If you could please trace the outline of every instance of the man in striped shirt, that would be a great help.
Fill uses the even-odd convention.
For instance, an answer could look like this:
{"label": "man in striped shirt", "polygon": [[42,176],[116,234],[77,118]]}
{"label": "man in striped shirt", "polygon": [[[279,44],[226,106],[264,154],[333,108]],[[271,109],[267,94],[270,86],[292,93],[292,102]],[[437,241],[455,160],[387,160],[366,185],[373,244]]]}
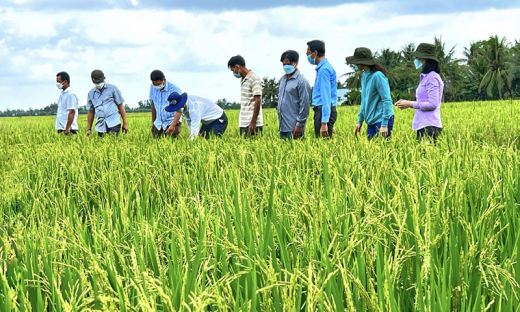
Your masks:
{"label": "man in striped shirt", "polygon": [[150,78],[152,83],[150,87],[150,93],[149,97],[152,102],[151,109],[152,107],[152,124],[151,129],[153,136],[157,137],[165,135],[167,136],[176,137],[181,133],[181,119],[173,123],[175,112],[169,112],[164,109],[169,105],[168,96],[174,92],[181,93],[180,88],[174,84],[166,80],[164,73],[158,69],[151,72]]}
{"label": "man in striped shirt", "polygon": [[234,77],[241,79],[241,107],[239,115],[240,136],[246,136],[255,135],[263,131],[263,116],[261,104],[262,90],[262,86],[260,78],[251,70],[247,69],[245,61],[243,57],[239,55],[231,57],[228,63],[228,67],[233,73]]}

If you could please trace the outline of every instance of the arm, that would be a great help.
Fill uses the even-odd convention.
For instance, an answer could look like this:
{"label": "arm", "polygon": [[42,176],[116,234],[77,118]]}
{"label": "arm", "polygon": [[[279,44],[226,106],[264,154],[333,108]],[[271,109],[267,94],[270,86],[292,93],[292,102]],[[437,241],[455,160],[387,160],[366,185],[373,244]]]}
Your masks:
{"label": "arm", "polygon": [[252,83],[252,92],[254,96],[254,100],[255,102],[253,114],[250,125],[249,126],[249,132],[254,133],[256,129],[256,124],[260,110],[261,106],[262,86],[261,82],[259,78],[256,78]]}
{"label": "arm", "polygon": [[196,106],[190,107],[190,112],[189,110],[191,120],[189,120],[185,118],[188,124],[188,126],[190,130],[190,139],[193,140],[199,135],[199,131],[201,120],[201,116],[202,118],[198,105]]}
{"label": "arm", "polygon": [[91,133],[92,126],[94,117],[94,109],[92,109],[88,111],[87,126],[87,135],[88,137]]}
{"label": "arm", "polygon": [[421,102],[417,101],[412,102],[412,108],[417,109],[424,111],[432,111],[436,109],[441,103],[440,93],[441,84],[438,79],[430,78],[426,83],[426,90],[428,98],[428,101]]}
{"label": "arm", "polygon": [[127,122],[126,113],[123,103],[119,104],[117,104],[118,109],[121,116],[123,120],[123,131],[126,133],[128,133],[128,126]]}
{"label": "arm", "polygon": [[73,123],[73,122],[75,114],[75,110],[74,109],[70,109],[68,115],[68,117],[65,132],[67,135],[70,131],[71,124]]}
{"label": "arm", "polygon": [[389,119],[394,115],[393,108],[393,103],[391,97],[389,84],[387,80],[382,73],[378,73],[373,79],[377,79],[375,85],[383,103],[383,116],[381,127],[387,127]]}
{"label": "arm", "polygon": [[332,104],[331,96],[330,73],[325,70],[321,70],[318,74],[316,82],[320,91],[322,104],[322,125],[328,123],[330,117],[331,111],[331,102]]}
{"label": "arm", "polygon": [[253,115],[251,122],[251,124],[253,124],[256,128],[256,123],[259,113],[261,105],[261,96],[259,95],[255,95],[254,97],[255,103]]}
{"label": "arm", "polygon": [[157,113],[156,112],[155,106],[153,100],[151,102],[151,111],[152,123],[152,127],[154,123],[155,122]]}
{"label": "arm", "polygon": [[299,100],[298,105],[299,105],[297,118],[296,119],[296,126],[303,128],[305,125],[309,114],[310,100],[310,87],[306,81],[301,81],[303,82],[298,85],[298,90]]}

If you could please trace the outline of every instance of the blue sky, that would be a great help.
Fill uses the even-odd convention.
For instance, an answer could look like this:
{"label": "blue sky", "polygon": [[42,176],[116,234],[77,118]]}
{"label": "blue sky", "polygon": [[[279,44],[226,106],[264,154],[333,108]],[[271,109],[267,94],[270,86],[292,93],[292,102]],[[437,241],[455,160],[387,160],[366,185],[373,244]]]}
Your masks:
{"label": "blue sky", "polygon": [[155,69],[163,69],[168,80],[178,85],[184,91],[214,100],[224,98],[234,101],[239,99],[239,84],[226,67],[227,62],[232,55],[240,54],[244,56],[249,67],[262,77],[279,77],[284,73],[278,57],[287,49],[297,50],[301,57],[299,68],[312,84],[315,77],[314,67],[305,61],[306,41],[319,38],[326,42],[327,56],[340,76],[350,70],[343,59],[359,46],[366,46],[374,51],[384,48],[398,49],[409,42],[433,42],[434,36],[441,36],[448,47],[456,46],[459,53],[472,41],[485,39],[494,34],[507,37],[511,41],[520,38],[518,31],[514,27],[520,14],[520,3],[516,1],[378,1],[319,1],[319,5],[314,1],[220,1],[199,0],[191,1],[89,0],[61,1],[29,0],[0,0],[0,111],[9,108],[40,108],[58,100],[59,93],[54,84],[56,73],[63,70],[70,73],[72,86],[80,100],[80,105],[84,105],[91,85],[90,72],[98,67],[104,71],[108,82],[117,85],[121,90],[127,104],[135,107],[138,101],[148,97],[150,72]]}

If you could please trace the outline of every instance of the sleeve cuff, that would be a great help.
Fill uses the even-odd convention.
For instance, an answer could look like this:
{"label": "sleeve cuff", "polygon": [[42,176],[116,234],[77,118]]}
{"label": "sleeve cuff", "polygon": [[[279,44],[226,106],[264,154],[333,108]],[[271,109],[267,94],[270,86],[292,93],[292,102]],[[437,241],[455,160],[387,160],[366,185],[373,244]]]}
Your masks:
{"label": "sleeve cuff", "polygon": [[364,120],[362,118],[358,118],[358,119],[357,123],[360,124],[362,124]]}
{"label": "sleeve cuff", "polygon": [[412,104],[412,108],[417,109],[419,108],[419,105],[417,101],[413,101]]}
{"label": "sleeve cuff", "polygon": [[296,125],[297,126],[301,128],[302,128],[306,125],[305,124],[304,122],[297,122]]}
{"label": "sleeve cuff", "polygon": [[383,127],[387,127],[388,125],[389,120],[383,120],[381,126]]}

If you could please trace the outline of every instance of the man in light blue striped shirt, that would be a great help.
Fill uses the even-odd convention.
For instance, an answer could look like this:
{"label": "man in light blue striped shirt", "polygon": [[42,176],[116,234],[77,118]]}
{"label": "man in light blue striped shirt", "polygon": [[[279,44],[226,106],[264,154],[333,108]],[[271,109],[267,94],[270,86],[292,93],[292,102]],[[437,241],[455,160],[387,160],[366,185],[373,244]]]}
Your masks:
{"label": "man in light blue striped shirt", "polygon": [[58,109],[55,124],[55,128],[58,133],[63,133],[66,135],[73,134],[77,134],[78,130],[77,118],[78,116],[78,99],[75,93],[70,89],[70,77],[68,73],[64,72],[59,72],[56,77],[56,84],[61,93],[58,102]]}
{"label": "man in light blue striped shirt", "polygon": [[87,122],[88,126],[87,131],[87,136],[90,136],[94,115],[97,115],[95,129],[100,137],[101,137],[108,133],[118,135],[121,129],[121,124],[120,117],[123,121],[123,130],[126,134],[128,131],[128,127],[124,105],[124,100],[121,93],[117,87],[113,85],[105,83],[105,78],[104,73],[100,70],[94,70],[91,75],[92,80],[95,86],[89,93],[87,102],[88,118]]}
{"label": "man in light blue striped shirt", "polygon": [[158,136],[167,135],[173,137],[177,137],[181,131],[181,124],[182,120],[180,120],[174,124],[172,123],[176,112],[169,112],[165,110],[165,107],[169,105],[168,96],[174,92],[181,93],[181,91],[179,87],[167,81],[163,72],[159,70],[153,70],[150,76],[152,83],[150,87],[150,93],[149,97],[152,102],[151,109],[152,107],[152,123],[151,130],[153,135]]}

